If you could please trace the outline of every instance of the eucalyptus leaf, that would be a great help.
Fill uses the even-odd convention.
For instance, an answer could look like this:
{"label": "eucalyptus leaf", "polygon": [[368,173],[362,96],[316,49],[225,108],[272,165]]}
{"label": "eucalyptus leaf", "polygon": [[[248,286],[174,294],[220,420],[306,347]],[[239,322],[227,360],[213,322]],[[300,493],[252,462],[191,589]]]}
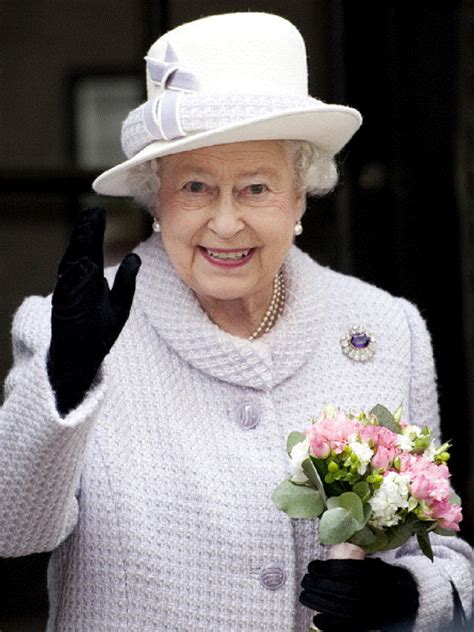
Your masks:
{"label": "eucalyptus leaf", "polygon": [[320,520],[320,540],[322,544],[331,545],[346,542],[353,536],[355,532],[359,530],[360,525],[347,510],[341,507],[326,510],[323,514]]}
{"label": "eucalyptus leaf", "polygon": [[367,524],[372,513],[372,508],[370,504],[368,503],[363,503],[363,525]]}
{"label": "eucalyptus leaf", "polygon": [[366,547],[372,544],[376,541],[377,537],[370,527],[365,526],[358,531],[350,538],[350,542],[359,546],[365,550]]}
{"label": "eucalyptus leaf", "polygon": [[306,437],[303,433],[296,431],[294,431],[289,434],[287,441],[287,451],[288,455],[290,455],[292,450],[295,445],[304,441]]}
{"label": "eucalyptus leaf", "polygon": [[375,536],[375,540],[368,544],[364,545],[364,549],[367,554],[369,554],[385,550],[386,546],[388,542],[388,537],[385,532],[374,527],[369,527]]}
{"label": "eucalyptus leaf", "polygon": [[387,530],[388,540],[386,548],[391,549],[397,548],[405,543],[413,534],[413,523],[407,522],[402,524],[391,528]]}
{"label": "eucalyptus leaf", "polygon": [[432,548],[428,533],[424,532],[417,533],[417,540],[420,547],[425,556],[427,556],[433,563],[434,559]]}
{"label": "eucalyptus leaf", "polygon": [[308,458],[303,461],[302,466],[303,471],[306,475],[311,483],[319,492],[325,503],[326,501],[326,495],[324,487],[319,474],[313,461],[311,458]]}
{"label": "eucalyptus leaf", "polygon": [[363,503],[367,501],[371,496],[371,490],[369,484],[365,481],[360,481],[352,486],[352,491],[357,494]]}
{"label": "eucalyptus leaf", "polygon": [[340,495],[332,497],[327,499],[327,503],[328,509],[332,509],[340,507],[346,510],[359,524],[360,529],[363,525],[365,517],[362,502],[359,496],[353,492],[346,492]]}
{"label": "eucalyptus leaf", "polygon": [[340,507],[339,501],[339,497],[337,496],[331,496],[333,497],[329,497],[326,502],[327,506],[328,509],[332,509],[335,508]]}
{"label": "eucalyptus leaf", "polygon": [[389,410],[385,407],[380,404],[378,404],[369,412],[376,416],[378,421],[380,425],[387,428],[393,432],[400,434],[402,433],[401,425],[397,422],[395,418]]}
{"label": "eucalyptus leaf", "polygon": [[290,481],[286,480],[279,485],[274,491],[272,495],[272,500],[278,508],[286,513],[290,518],[317,518],[324,510],[325,504],[319,492],[307,486],[295,485]]}

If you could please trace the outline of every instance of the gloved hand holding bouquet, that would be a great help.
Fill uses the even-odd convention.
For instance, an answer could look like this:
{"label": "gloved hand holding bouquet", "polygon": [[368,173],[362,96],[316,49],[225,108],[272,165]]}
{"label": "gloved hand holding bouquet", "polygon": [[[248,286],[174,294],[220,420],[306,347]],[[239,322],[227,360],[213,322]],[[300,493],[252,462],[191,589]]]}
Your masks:
{"label": "gloved hand holding bouquet", "polygon": [[304,432],[292,432],[288,438],[287,446],[292,473],[289,479],[281,483],[273,494],[274,503],[292,518],[320,518],[320,542],[331,546],[327,561],[316,560],[310,564],[303,582],[302,603],[320,612],[313,620],[325,630],[343,629],[350,622],[350,630],[364,630],[378,628],[394,621],[407,622],[414,619],[418,605],[418,594],[414,579],[408,571],[375,558],[364,559],[366,554],[397,548],[415,534],[423,553],[433,560],[429,534],[453,535],[458,530],[462,515],[459,498],[453,491],[449,480],[450,474],[446,463],[449,458],[449,442],[437,447],[428,428],[409,424],[401,420],[401,407],[393,414],[380,404],[367,413],[347,414],[330,405]]}

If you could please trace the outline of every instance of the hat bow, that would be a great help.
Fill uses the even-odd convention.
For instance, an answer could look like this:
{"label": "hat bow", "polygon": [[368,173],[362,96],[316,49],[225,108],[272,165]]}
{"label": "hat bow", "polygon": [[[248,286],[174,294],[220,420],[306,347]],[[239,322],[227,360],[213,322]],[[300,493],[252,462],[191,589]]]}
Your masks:
{"label": "hat bow", "polygon": [[155,83],[160,85],[165,89],[170,89],[188,91],[196,91],[198,88],[198,83],[196,78],[191,71],[187,70],[179,64],[178,58],[172,46],[168,42],[164,62],[150,57],[144,57],[147,63],[147,67],[151,80]]}
{"label": "hat bow", "polygon": [[185,136],[179,120],[179,100],[181,92],[192,92],[198,90],[198,82],[193,73],[180,65],[178,58],[172,47],[168,42],[164,62],[150,57],[145,57],[148,72],[152,82],[162,87],[163,92],[157,96],[147,101],[142,107],[143,118],[146,129],[152,137],[158,140],[169,140]]}

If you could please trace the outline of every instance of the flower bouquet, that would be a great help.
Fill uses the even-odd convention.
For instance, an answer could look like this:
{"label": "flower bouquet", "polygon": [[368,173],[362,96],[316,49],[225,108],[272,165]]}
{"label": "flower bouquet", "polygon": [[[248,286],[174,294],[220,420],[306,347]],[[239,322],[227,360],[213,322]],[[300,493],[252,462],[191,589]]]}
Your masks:
{"label": "flower bouquet", "polygon": [[454,535],[462,518],[460,499],[453,491],[449,481],[450,475],[447,465],[450,443],[436,446],[429,428],[409,424],[401,419],[402,411],[401,407],[393,414],[379,403],[369,413],[347,414],[333,406],[327,406],[322,414],[303,432],[292,432],[288,437],[287,450],[291,460],[291,476],[277,487],[272,496],[277,507],[293,518],[320,518],[320,543],[331,546],[329,557],[363,557],[367,554],[399,547],[415,534],[421,551],[433,561],[433,554],[428,534]]}

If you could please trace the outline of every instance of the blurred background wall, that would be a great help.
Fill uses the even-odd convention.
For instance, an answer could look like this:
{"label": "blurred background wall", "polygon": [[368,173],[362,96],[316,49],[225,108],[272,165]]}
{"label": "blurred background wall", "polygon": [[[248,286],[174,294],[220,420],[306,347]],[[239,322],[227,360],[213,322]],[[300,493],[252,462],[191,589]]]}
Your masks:
{"label": "blurred background wall", "polygon": [[[26,294],[48,294],[53,288],[56,270],[78,208],[101,203],[109,209],[105,257],[113,263],[149,233],[149,220],[144,212],[122,199],[97,199],[90,191],[90,182],[101,170],[120,161],[119,124],[129,110],[144,99],[143,58],[149,45],[165,30],[202,15],[249,9],[275,12],[294,21],[307,41],[311,94],[327,101],[350,104],[363,112],[365,124],[340,157],[341,183],[335,194],[310,204],[299,245],[323,264],[360,277],[417,303],[432,333],[438,376],[444,436],[453,440],[453,482],[465,501],[464,536],[472,541],[474,531],[473,400],[474,353],[472,328],[474,274],[473,175],[473,64],[474,4],[468,1],[432,3],[367,2],[363,4],[339,0],[245,0],[120,0],[2,0],[0,7],[0,55],[2,87],[0,101],[0,380],[4,379],[10,364],[10,328],[12,315]],[[16,560],[0,560],[0,628],[2,632],[43,630],[47,611],[45,576],[47,553]]]}

